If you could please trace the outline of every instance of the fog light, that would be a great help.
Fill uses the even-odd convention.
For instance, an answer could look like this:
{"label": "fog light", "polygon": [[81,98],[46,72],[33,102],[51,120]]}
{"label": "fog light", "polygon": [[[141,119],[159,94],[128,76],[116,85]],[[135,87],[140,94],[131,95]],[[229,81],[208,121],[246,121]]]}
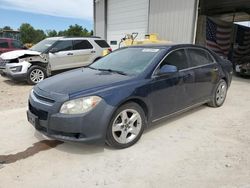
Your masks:
{"label": "fog light", "polygon": [[22,70],[22,66],[16,66],[14,67],[10,67],[10,70],[13,72],[20,72]]}

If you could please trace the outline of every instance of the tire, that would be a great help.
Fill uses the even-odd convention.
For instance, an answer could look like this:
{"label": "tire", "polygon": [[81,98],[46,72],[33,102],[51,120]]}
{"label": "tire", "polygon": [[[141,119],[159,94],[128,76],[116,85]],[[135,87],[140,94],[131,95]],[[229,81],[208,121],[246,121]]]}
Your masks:
{"label": "tire", "polygon": [[227,89],[228,89],[226,81],[223,79],[221,79],[218,83],[213,93],[212,99],[211,100],[208,104],[208,106],[214,107],[218,107],[222,106],[226,98],[227,93]]}
{"label": "tire", "polygon": [[46,78],[46,70],[43,68],[39,66],[35,65],[36,66],[31,66],[28,71],[27,76],[27,80],[28,84],[33,85],[37,84],[38,83]]}
{"label": "tire", "polygon": [[140,138],[144,130],[146,123],[146,119],[145,114],[143,110],[138,104],[133,102],[129,102],[119,107],[113,115],[107,130],[106,139],[106,144],[107,144],[112,147],[117,149],[121,149],[129,147],[136,143]]}

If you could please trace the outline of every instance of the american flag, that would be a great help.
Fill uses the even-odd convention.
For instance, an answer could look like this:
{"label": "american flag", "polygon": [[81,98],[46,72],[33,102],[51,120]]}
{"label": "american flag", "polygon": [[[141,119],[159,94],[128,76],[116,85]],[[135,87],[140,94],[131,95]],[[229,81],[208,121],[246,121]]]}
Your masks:
{"label": "american flag", "polygon": [[248,27],[237,25],[237,33],[235,42],[236,44],[236,48],[234,50],[234,55],[233,53],[234,61],[236,61],[243,57],[249,55],[250,57],[250,28]]}
{"label": "american flag", "polygon": [[206,23],[206,47],[212,50],[218,54],[222,56],[227,57],[229,53],[231,42],[230,44],[231,39],[232,29],[232,23],[229,23],[221,21],[217,21],[217,22],[214,21],[209,18],[207,18]]}

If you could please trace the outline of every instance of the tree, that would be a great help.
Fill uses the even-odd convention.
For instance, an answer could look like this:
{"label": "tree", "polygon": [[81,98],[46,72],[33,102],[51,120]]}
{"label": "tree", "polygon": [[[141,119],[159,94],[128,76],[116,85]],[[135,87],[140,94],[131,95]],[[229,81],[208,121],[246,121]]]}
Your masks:
{"label": "tree", "polygon": [[66,35],[69,36],[79,36],[77,37],[82,36],[83,31],[83,27],[77,24],[73,25],[70,25],[67,31],[66,30]]}
{"label": "tree", "polygon": [[19,31],[20,29],[21,39],[21,40],[24,44],[27,43],[33,43],[35,38],[36,38],[36,32],[34,28],[29,24],[28,23],[24,23],[20,26]]}
{"label": "tree", "polygon": [[35,31],[35,37],[33,41],[33,43],[35,43],[39,42],[47,37],[46,36],[46,35],[43,30],[38,30],[40,29],[36,30]]}
{"label": "tree", "polygon": [[1,29],[4,30],[14,30],[9,26],[5,26]]}
{"label": "tree", "polygon": [[48,37],[56,37],[58,34],[56,30],[47,30],[46,32]]}

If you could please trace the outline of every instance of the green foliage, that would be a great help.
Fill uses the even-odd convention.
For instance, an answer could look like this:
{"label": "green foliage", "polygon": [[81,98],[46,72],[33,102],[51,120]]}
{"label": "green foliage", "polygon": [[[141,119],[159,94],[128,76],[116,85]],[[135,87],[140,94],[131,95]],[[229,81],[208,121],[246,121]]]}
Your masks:
{"label": "green foliage", "polygon": [[46,33],[47,33],[47,37],[54,37],[58,36],[58,34],[56,30],[47,30]]}
{"label": "green foliage", "polygon": [[21,36],[21,40],[24,44],[27,43],[36,43],[44,39],[45,37],[46,39],[46,35],[43,30],[39,30],[38,28],[38,30],[34,29],[31,25],[27,23],[23,23],[20,27],[19,29],[20,31]]}
{"label": "green foliage", "polygon": [[[36,29],[28,23],[22,23],[19,29],[21,37],[21,42],[25,44],[26,43],[32,43],[34,44],[46,38],[47,37],[68,36],[69,37],[81,37],[92,36],[93,34],[93,30],[89,31],[81,26],[77,24],[73,25],[70,25],[68,29],[56,32],[58,31],[54,30],[46,30],[46,32],[42,31],[44,30]],[[14,30],[9,26],[5,26],[2,28],[0,28],[0,32],[2,30]]]}
{"label": "green foliage", "polygon": [[14,30],[9,26],[5,26],[1,29],[4,30]]}

